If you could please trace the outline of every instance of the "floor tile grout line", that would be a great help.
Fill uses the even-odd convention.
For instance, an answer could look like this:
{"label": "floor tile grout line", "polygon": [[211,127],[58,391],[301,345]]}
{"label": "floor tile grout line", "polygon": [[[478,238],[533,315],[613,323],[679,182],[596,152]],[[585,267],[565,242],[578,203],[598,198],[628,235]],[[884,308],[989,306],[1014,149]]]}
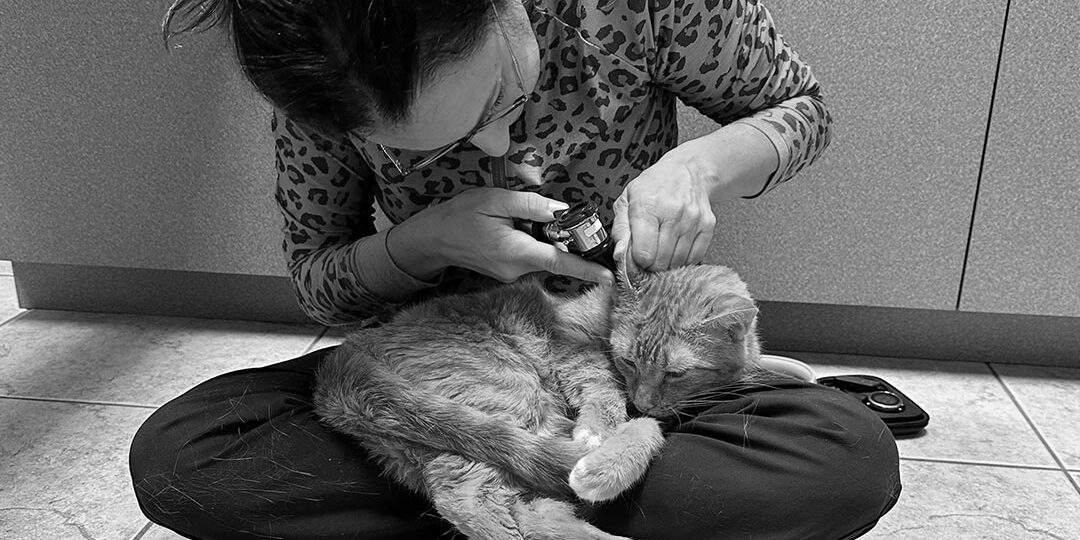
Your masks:
{"label": "floor tile grout line", "polygon": [[1079,495],[1080,493],[1080,483],[1078,483],[1077,479],[1067,468],[1063,472],[1068,480],[1073,486]]}
{"label": "floor tile grout line", "polygon": [[972,460],[965,460],[945,458],[914,457],[906,456],[901,456],[900,461],[908,461],[960,465],[979,466],[1016,469],[1033,470],[1040,470],[1054,472],[1061,471],[1060,467],[1047,465],[1030,465]]}
{"label": "floor tile grout line", "polygon": [[77,404],[120,407],[148,409],[156,409],[160,407],[155,405],[121,402],[115,402],[91,400],[85,400],[58,398],[27,396],[0,394],[0,399],[27,401],[45,402]]}
{"label": "floor tile grout line", "polygon": [[1016,407],[1022,416],[1029,425],[1061,470],[1078,494],[1080,494],[1080,484],[1074,476],[1070,473],[1068,468],[1057,454],[1036,425],[1022,405],[1017,397],[1012,391],[991,363],[985,363]]}
{"label": "floor tile grout line", "polygon": [[26,309],[11,317],[7,319],[0,321],[0,328],[21,318],[33,310]]}
{"label": "floor tile grout line", "polygon": [[147,523],[143,526],[141,530],[136,533],[130,540],[141,540],[142,538],[149,530],[153,526],[153,522],[147,521]]}

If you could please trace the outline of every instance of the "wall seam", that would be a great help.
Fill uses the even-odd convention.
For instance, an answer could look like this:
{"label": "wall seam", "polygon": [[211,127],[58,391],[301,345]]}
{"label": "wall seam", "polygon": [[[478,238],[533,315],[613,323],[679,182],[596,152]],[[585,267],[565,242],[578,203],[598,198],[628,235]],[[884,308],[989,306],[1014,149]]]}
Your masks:
{"label": "wall seam", "polygon": [[963,296],[963,291],[971,249],[977,210],[988,145],[992,124],[993,113],[1007,33],[1007,29],[1011,0],[1007,0],[1006,3],[1003,23],[991,93],[983,142],[976,181],[975,194],[972,203],[971,218],[964,253],[956,299],[955,310],[960,312]]}

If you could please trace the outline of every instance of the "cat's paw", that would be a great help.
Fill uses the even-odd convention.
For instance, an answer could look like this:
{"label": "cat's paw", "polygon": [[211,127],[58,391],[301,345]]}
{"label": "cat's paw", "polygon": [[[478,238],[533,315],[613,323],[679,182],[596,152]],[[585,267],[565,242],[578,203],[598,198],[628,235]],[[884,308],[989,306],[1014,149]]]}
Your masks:
{"label": "cat's paw", "polygon": [[602,466],[596,463],[595,459],[589,460],[587,456],[578,461],[569,476],[569,486],[580,499],[591,502],[600,502],[612,499],[623,491],[609,479]]}
{"label": "cat's paw", "polygon": [[580,499],[592,502],[600,502],[612,499],[630,487],[645,473],[651,460],[663,447],[664,439],[658,422],[652,418],[639,418],[621,424],[612,436],[604,440],[601,446],[591,452],[576,463],[569,476],[569,485]]}
{"label": "cat's paw", "polygon": [[601,446],[603,442],[604,437],[600,434],[585,426],[578,426],[573,430],[572,439],[576,442],[583,443],[587,451],[591,451]]}

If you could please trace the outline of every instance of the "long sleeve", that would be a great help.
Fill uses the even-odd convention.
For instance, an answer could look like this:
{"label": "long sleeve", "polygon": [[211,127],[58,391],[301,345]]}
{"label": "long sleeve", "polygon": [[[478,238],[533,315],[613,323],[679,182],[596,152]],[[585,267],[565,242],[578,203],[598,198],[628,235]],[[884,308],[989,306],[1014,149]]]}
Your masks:
{"label": "long sleeve", "polygon": [[652,48],[646,43],[646,56],[654,83],[678,96],[681,100],[720,124],[739,123],[753,126],[771,140],[779,158],[779,166],[761,189],[759,195],[790,179],[819,156],[829,144],[832,119],[823,101],[821,89],[809,66],[802,62],[777,31],[768,10],[760,2],[741,0],[652,0]]}
{"label": "long sleeve", "polygon": [[376,231],[374,223],[374,183],[371,172],[349,139],[330,139],[290,121],[282,115],[275,114],[272,127],[276,143],[275,147],[277,174],[276,198],[284,223],[283,249],[300,305],[309,316],[320,323],[331,325],[350,323],[381,314],[401,304],[432,284],[417,280],[397,266],[386,251],[385,238],[388,230]]}

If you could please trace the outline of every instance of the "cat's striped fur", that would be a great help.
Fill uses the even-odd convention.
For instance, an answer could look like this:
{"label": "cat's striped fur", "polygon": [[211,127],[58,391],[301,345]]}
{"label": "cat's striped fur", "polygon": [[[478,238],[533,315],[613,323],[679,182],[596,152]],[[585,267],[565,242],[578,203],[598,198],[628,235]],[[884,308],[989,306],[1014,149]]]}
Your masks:
{"label": "cat's striped fur", "polygon": [[745,286],[731,270],[717,266],[696,266],[654,274],[623,276],[618,289],[599,286],[576,298],[555,297],[532,280],[466,295],[437,298],[404,310],[383,326],[354,332],[320,368],[315,393],[316,411],[326,424],[357,439],[395,479],[428,496],[443,517],[472,539],[550,538],[615,539],[574,516],[576,502],[610,500],[639,480],[664,443],[658,422],[650,417],[627,419],[627,393],[640,412],[663,418],[678,409],[679,397],[736,381],[759,353],[754,327],[756,310]]}

